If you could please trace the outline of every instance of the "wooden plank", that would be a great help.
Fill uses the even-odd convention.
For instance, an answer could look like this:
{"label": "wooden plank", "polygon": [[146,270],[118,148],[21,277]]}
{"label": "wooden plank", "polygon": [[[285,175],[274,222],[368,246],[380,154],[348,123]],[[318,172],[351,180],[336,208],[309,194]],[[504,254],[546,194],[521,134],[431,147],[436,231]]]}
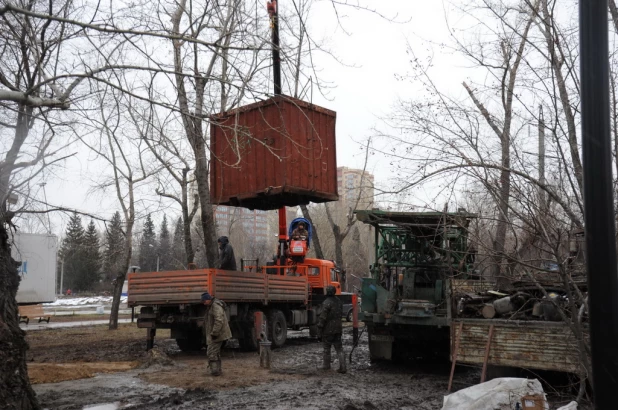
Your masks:
{"label": "wooden plank", "polygon": [[44,312],[43,307],[40,303],[36,305],[22,305],[18,306],[19,314],[22,317],[40,317],[45,316]]}

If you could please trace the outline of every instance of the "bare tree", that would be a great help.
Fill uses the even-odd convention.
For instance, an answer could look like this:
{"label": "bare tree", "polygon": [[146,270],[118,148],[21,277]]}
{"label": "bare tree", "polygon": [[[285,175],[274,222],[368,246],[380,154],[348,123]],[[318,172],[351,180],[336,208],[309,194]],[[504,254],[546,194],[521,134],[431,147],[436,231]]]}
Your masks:
{"label": "bare tree", "polygon": [[[183,127],[196,161],[195,175],[201,207],[201,219],[206,258],[209,266],[214,268],[217,258],[217,248],[214,216],[210,198],[209,175],[209,160],[207,155],[206,136],[204,125],[205,118],[211,115],[216,106],[205,92],[216,72],[217,67],[216,63],[220,61],[220,107],[223,111],[228,105],[230,88],[225,86],[232,81],[229,74],[230,44],[233,33],[240,29],[239,25],[247,15],[242,15],[241,0],[229,0],[224,4],[215,3],[212,10],[201,9],[191,0],[182,0],[172,15],[172,25],[171,34],[178,36],[181,32],[181,24],[187,27],[189,36],[196,39],[206,35],[207,22],[215,23],[218,28],[214,34],[223,40],[222,43],[216,42],[214,48],[200,48],[179,40],[173,40],[173,49],[175,76],[175,84]],[[240,94],[235,98],[238,102],[244,94],[243,88],[250,77],[255,63],[250,61],[248,75],[241,79]],[[209,62],[204,72],[200,59],[207,58]],[[190,56],[192,61],[187,65],[186,59]],[[183,75],[186,71],[190,72],[191,76]]]}
{"label": "bare tree", "polygon": [[[58,57],[66,41],[75,35],[75,31],[62,23],[32,19],[27,16],[8,13],[3,1],[0,6],[0,45],[3,57],[0,62],[0,400],[6,409],[38,409],[39,405],[34,392],[30,386],[26,364],[26,351],[28,347],[18,323],[17,304],[15,298],[20,280],[17,270],[17,263],[11,258],[11,231],[16,213],[9,209],[9,204],[29,198],[31,194],[28,189],[31,183],[41,178],[43,169],[62,159],[62,152],[71,141],[60,135],[67,114],[59,111],[70,108],[69,100],[81,79],[70,79],[59,65]],[[51,15],[65,16],[72,12],[72,2],[59,2],[21,2],[23,8],[30,11],[41,10]],[[67,82],[64,89],[58,78],[65,78]],[[29,212],[33,209],[20,209]]]}
{"label": "bare tree", "polygon": [[105,175],[106,179],[98,188],[103,189],[111,188],[116,195],[124,217],[125,250],[123,257],[123,263],[118,265],[118,271],[112,273],[115,275],[112,306],[109,323],[109,330],[118,328],[118,312],[120,304],[122,289],[133,258],[134,238],[134,229],[137,213],[136,209],[137,191],[157,169],[148,164],[144,154],[149,150],[143,139],[132,137],[151,134],[151,122],[125,115],[131,111],[136,102],[121,92],[105,87],[98,95],[98,104],[99,120],[91,119],[93,131],[84,135],[80,135],[81,141],[103,161],[107,164],[111,171],[111,175]]}
{"label": "bare tree", "polygon": [[162,197],[171,199],[180,206],[182,217],[186,260],[182,261],[183,265],[187,267],[194,262],[195,253],[191,237],[191,227],[193,219],[199,208],[199,196],[190,189],[195,180],[191,172],[191,154],[184,146],[185,139],[181,137],[172,137],[174,134],[173,127],[166,129],[167,124],[177,120],[172,112],[169,116],[173,117],[167,120],[162,120],[157,110],[151,105],[139,111],[133,106],[129,107],[129,113],[134,124],[144,120],[150,124],[149,130],[151,134],[140,134],[150,151],[165,172],[165,177],[162,172],[156,175],[158,186],[155,192]]}
{"label": "bare tree", "polygon": [[[555,279],[567,297],[568,306],[559,306],[563,319],[577,339],[582,367],[582,387],[590,373],[589,350],[584,321],[586,311],[585,272],[575,271],[568,250],[574,228],[583,228],[581,197],[581,168],[575,123],[577,115],[578,83],[574,75],[576,39],[570,27],[560,27],[553,14],[556,5],[543,1],[479,1],[456,4],[462,21],[474,24],[481,32],[454,30],[454,51],[472,64],[482,80],[473,85],[468,80],[462,85],[469,99],[460,100],[438,87],[429,74],[431,62],[427,64],[413,56],[414,74],[411,79],[424,87],[425,94],[417,100],[401,102],[400,111],[393,115],[391,125],[396,132],[390,132],[380,151],[392,161],[400,174],[392,189],[392,194],[414,196],[420,186],[429,193],[426,207],[436,209],[439,202],[460,205],[465,199],[467,209],[479,213],[480,221],[476,224],[473,240],[479,247],[479,268],[490,270],[495,279],[504,280],[500,286],[505,288],[515,281],[530,280],[538,289],[539,295],[547,296],[547,278]],[[528,152],[538,138],[524,132],[532,126],[537,127],[552,156]],[[548,260],[560,268],[554,274],[544,265]],[[536,109],[540,104],[547,115],[540,115]]]}

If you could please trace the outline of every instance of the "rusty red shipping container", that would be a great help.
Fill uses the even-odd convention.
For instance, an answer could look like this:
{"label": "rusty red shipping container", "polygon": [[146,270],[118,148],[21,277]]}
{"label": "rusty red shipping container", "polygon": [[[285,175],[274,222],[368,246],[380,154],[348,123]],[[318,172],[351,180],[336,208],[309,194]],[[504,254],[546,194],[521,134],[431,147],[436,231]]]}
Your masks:
{"label": "rusty red shipping container", "polygon": [[311,202],[325,202],[338,200],[337,186],[335,128],[336,112],[287,96],[276,96],[269,99],[211,117],[211,163],[210,176],[211,200],[213,204],[240,206],[252,209],[270,210],[286,206],[294,206]]}

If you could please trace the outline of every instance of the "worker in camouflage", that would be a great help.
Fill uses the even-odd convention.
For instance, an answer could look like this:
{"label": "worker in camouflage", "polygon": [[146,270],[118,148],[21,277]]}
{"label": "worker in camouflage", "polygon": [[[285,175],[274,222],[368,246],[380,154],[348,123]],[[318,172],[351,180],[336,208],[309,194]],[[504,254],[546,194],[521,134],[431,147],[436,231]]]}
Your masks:
{"label": "worker in camouflage", "polygon": [[334,346],[339,360],[339,373],[347,373],[345,358],[342,346],[342,323],[341,319],[343,306],[341,301],[335,297],[336,289],[332,286],[326,286],[326,293],[327,296],[321,306],[321,311],[318,324],[318,335],[321,339],[323,344],[323,361],[322,370],[329,370],[331,367],[331,347]]}
{"label": "worker in camouflage", "polygon": [[226,306],[224,302],[211,296],[207,291],[201,295],[202,303],[207,307],[204,322],[204,329],[207,346],[207,355],[209,362],[210,371],[212,376],[218,376],[222,375],[221,368],[220,352],[224,342],[232,337],[232,336],[225,310]]}

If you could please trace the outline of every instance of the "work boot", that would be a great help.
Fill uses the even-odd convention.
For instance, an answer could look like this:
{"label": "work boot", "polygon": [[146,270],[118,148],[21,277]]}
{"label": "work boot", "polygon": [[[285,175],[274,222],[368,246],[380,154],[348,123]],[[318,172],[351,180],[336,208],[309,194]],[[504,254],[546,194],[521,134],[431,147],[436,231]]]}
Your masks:
{"label": "work boot", "polygon": [[336,371],[339,373],[345,374],[347,371],[345,354],[344,354],[343,350],[341,350],[337,353],[338,355],[339,365],[339,369]]}
{"label": "work boot", "polygon": [[209,364],[211,376],[219,376],[222,374],[221,371],[221,364],[220,360],[216,361],[210,361]]}
{"label": "work boot", "polygon": [[329,347],[328,351],[325,347],[323,353],[323,362],[322,366],[319,367],[320,370],[324,370],[324,371],[332,369],[331,368],[331,352]]}

